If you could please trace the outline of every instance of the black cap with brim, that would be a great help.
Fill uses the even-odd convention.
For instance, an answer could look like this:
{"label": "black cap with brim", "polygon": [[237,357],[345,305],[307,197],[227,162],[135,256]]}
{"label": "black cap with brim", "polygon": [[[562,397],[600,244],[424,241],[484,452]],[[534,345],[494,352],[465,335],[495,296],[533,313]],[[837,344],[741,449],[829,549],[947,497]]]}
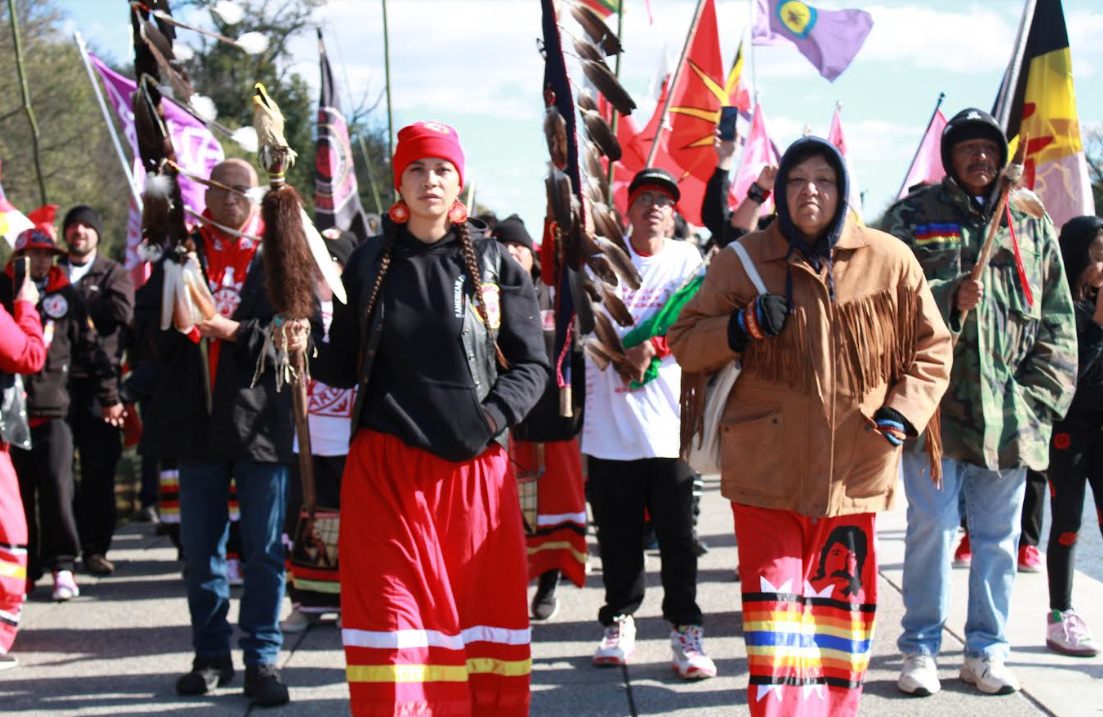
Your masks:
{"label": "black cap with brim", "polygon": [[651,186],[660,188],[670,193],[676,203],[680,200],[680,190],[677,181],[673,175],[667,171],[660,168],[647,168],[637,173],[629,185],[629,196],[633,195],[639,188]]}
{"label": "black cap with brim", "polygon": [[337,261],[343,266],[347,266],[349,258],[354,250],[359,244],[359,240],[355,234],[334,227],[326,229],[321,232],[326,241],[326,247],[332,258]]}

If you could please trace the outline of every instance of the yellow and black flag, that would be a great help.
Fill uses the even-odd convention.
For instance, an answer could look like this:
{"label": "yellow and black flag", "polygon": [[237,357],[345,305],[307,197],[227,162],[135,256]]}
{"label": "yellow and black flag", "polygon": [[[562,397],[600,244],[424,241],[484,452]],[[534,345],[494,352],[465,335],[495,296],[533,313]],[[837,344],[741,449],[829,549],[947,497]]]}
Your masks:
{"label": "yellow and black flag", "polygon": [[1094,204],[1081,137],[1076,106],[1069,41],[1060,0],[1027,0],[1012,59],[1004,76],[992,113],[1004,128],[1014,150],[1021,132],[1029,136],[1025,166],[1025,180],[1042,198],[1055,225],[1059,227],[1075,215],[1094,214]]}

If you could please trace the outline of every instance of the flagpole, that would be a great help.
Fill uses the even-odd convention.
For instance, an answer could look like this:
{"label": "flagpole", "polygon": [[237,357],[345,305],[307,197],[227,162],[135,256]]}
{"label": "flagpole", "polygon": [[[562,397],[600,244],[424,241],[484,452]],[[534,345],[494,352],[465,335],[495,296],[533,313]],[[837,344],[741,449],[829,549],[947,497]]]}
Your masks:
{"label": "flagpole", "polygon": [[651,167],[653,163],[659,147],[660,139],[673,98],[694,37],[696,33],[703,11],[705,0],[698,0],[696,8],[686,39],[679,62],[668,86],[668,93],[659,120],[658,126],[644,167]]}
{"label": "flagpole", "polygon": [[391,96],[391,82],[389,52],[389,39],[387,15],[387,4],[386,0],[382,0],[383,29],[384,41],[385,84],[387,103],[388,141],[388,157],[393,157],[393,140],[394,136],[392,107]]}
{"label": "flagpole", "polygon": [[376,213],[382,214],[383,210],[378,190],[373,176],[371,164],[365,140],[362,134],[358,132],[357,138],[365,164],[366,172],[376,209]]}
{"label": "flagpole", "polygon": [[906,173],[901,186],[896,195],[898,198],[905,188],[905,185],[917,158],[921,150],[927,134],[936,117],[945,96],[945,92],[940,92],[935,108],[932,112],[928,123],[921,137],[921,141],[917,147],[916,151]]}
{"label": "flagpole", "polygon": [[[606,197],[606,201],[611,205],[613,204],[613,191],[615,171],[615,162],[609,160],[607,183],[608,183],[610,196]],[[619,0],[618,5],[618,11],[617,36],[623,48],[623,20],[624,0]],[[612,114],[611,130],[614,138],[617,136],[617,132],[619,116],[615,108],[611,108]],[[619,80],[620,76],[622,52],[616,54],[616,58],[614,71],[615,77]]]}
{"label": "flagpole", "polygon": [[1011,59],[998,92],[993,113],[997,122],[1006,132],[1014,99],[1006,97],[1010,93],[1014,93],[1017,87],[1023,59],[1035,12],[1037,0],[1025,0],[1024,7]]}
{"label": "flagpole", "polygon": [[41,167],[38,123],[30,99],[29,89],[26,78],[20,37],[18,29],[18,21],[14,0],[8,0],[8,4],[15,59],[18,74],[23,105],[31,130],[33,157],[42,205],[47,205],[47,194]]}
{"label": "flagpole", "polygon": [[755,0],[749,0],[749,21],[747,29],[747,37],[750,50],[749,51],[751,70],[752,92],[756,105],[758,101],[758,88],[756,74],[756,70],[757,64],[755,60],[755,56],[753,36]]}
{"label": "flagpole", "polygon": [[94,91],[117,153],[133,197],[139,210],[143,210],[143,201],[130,165],[119,138],[117,130],[113,122],[99,85],[94,74],[84,41],[79,32],[74,32],[74,38]]}

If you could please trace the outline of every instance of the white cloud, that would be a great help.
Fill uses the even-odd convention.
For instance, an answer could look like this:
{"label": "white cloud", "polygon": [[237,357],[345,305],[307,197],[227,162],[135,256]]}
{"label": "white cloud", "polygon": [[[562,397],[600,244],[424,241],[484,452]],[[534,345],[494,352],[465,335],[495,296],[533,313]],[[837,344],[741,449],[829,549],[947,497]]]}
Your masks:
{"label": "white cloud", "polygon": [[876,6],[866,7],[874,19],[874,25],[858,57],[863,63],[878,62],[892,62],[957,73],[985,72],[1007,66],[1017,27],[1016,20],[1018,13],[1013,14],[975,7],[962,11],[946,11],[921,5],[907,6]]}

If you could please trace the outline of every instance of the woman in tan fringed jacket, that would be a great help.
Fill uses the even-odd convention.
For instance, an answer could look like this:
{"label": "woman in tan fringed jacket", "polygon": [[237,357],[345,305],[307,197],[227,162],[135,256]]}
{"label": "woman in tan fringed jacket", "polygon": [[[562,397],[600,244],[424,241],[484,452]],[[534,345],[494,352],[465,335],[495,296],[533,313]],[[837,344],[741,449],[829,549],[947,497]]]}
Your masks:
{"label": "woman in tan fringed jacket", "polygon": [[[938,403],[947,386],[951,359],[951,339],[913,253],[895,237],[855,224],[847,215],[848,180],[844,162],[832,144],[811,136],[794,142],[782,159],[774,189],[778,219],[771,227],[741,239],[770,293],[759,295],[735,251],[724,250],[714,259],[703,284],[668,333],[669,344],[686,374],[683,387],[683,450],[699,426],[706,375],[741,357],[744,369],[727,401],[722,421],[722,494],[732,501],[739,550],[745,636],[750,662],[751,715],[855,715],[870,653],[876,604],[875,514],[892,506],[902,442],[919,434],[937,418]],[[933,480],[939,480],[939,444],[928,444]]]}

